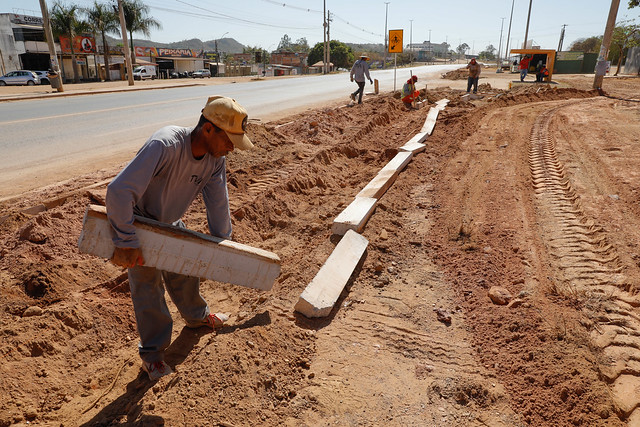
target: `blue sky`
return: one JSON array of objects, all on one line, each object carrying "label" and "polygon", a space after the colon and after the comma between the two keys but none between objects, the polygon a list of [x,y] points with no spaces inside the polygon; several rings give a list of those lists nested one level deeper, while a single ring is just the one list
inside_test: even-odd
[{"label": "blue sky", "polygon": [[[205,40],[230,37],[245,45],[256,46],[269,50],[274,50],[285,33],[294,40],[305,37],[311,46],[323,39],[322,27],[324,2],[333,16],[330,38],[353,43],[384,43],[385,15],[388,9],[386,19],[387,29],[404,29],[404,45],[412,41],[416,43],[426,40],[436,43],[447,42],[454,48],[461,43],[469,44],[472,53],[478,53],[491,44],[498,48],[503,17],[502,46],[504,50],[509,28],[512,0],[388,0],[390,4],[377,0],[243,0],[231,1],[205,0],[143,0],[150,8],[151,14],[164,25],[162,30],[152,31],[151,39],[160,42],[171,42],[194,38]],[[528,37],[543,48],[557,49],[562,25],[567,24],[563,46],[566,50],[575,39],[603,34],[611,2],[607,0],[533,0]],[[523,43],[530,0],[514,0],[510,47],[519,47]],[[0,0],[0,12],[34,15],[40,16],[39,0]],[[628,9],[628,0],[621,0],[617,20],[633,19],[640,24],[640,8]],[[95,0],[61,0],[65,4],[74,3],[88,8]],[[54,0],[46,0],[50,8]],[[116,0],[101,0],[112,3]]]}]

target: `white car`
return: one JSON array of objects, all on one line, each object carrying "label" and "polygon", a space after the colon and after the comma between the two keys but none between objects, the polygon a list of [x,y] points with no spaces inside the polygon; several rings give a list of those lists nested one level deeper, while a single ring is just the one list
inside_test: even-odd
[{"label": "white car", "polygon": [[50,82],[47,71],[31,71],[34,73],[38,76],[40,80],[40,84],[45,85],[51,84],[50,83]]},{"label": "white car", "polygon": [[18,71],[13,71],[6,74],[0,78],[0,86],[11,85],[36,85],[40,84],[40,80],[38,76],[34,73],[30,71],[24,70],[16,70]]}]

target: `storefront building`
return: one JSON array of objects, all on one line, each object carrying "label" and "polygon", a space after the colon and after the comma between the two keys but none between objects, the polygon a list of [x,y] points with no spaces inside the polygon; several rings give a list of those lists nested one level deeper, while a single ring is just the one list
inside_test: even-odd
[{"label": "storefront building", "polygon": [[47,70],[49,67],[50,56],[44,33],[42,18],[31,16],[5,13],[0,15],[0,73],[3,75],[8,72],[21,69],[34,70]]}]

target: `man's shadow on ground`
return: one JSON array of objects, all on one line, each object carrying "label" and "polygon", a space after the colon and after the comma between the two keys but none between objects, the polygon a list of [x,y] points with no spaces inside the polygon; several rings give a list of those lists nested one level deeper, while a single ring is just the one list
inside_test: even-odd
[{"label": "man's shadow on ground", "polygon": [[[141,369],[139,375],[126,386],[126,392],[110,403],[101,410],[90,420],[82,424],[82,426],[104,426],[111,425],[114,420],[126,418],[126,425],[164,425],[164,420],[161,416],[149,415],[144,415],[138,419],[143,409],[140,401],[147,391],[158,383],[149,380],[147,374]],[[193,329],[184,326],[179,335],[171,344],[165,352],[165,360],[172,368],[181,364],[193,350],[202,338],[215,332],[205,327]],[[217,330],[216,334],[225,334],[234,332],[238,330],[271,324],[270,314],[266,311],[240,324],[227,326]],[[174,374],[174,378],[164,384],[165,391],[176,384],[179,377]],[[120,425],[124,425],[120,420]]]}]

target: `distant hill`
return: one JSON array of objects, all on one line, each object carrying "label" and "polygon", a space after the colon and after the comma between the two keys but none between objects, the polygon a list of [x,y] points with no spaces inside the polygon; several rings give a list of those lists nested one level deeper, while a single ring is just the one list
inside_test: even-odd
[{"label": "distant hill", "polygon": [[[170,48],[179,49],[177,48],[211,51],[215,51],[215,40],[210,40],[204,42],[197,38],[169,43],[164,43],[156,42],[151,40],[139,39],[134,39],[134,46],[150,46],[164,48]],[[218,51],[228,53],[242,53],[245,46],[238,42],[232,38],[223,38],[218,40]],[[107,36],[108,45],[115,46],[122,43],[122,40]],[[101,45],[102,43],[101,37],[98,36],[96,41]]]}]

